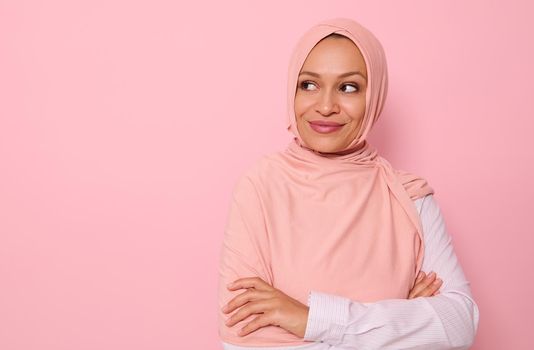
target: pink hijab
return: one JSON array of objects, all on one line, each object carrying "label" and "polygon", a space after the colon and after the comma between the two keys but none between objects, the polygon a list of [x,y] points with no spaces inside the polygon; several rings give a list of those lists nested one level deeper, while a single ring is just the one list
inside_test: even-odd
[{"label": "pink hijab", "polygon": [[[285,150],[262,157],[238,180],[234,188],[220,257],[219,274],[219,334],[222,341],[242,346],[288,346],[308,343],[280,327],[270,326],[261,328],[243,337],[236,335],[239,330],[257,316],[253,315],[231,327],[227,327],[224,323],[229,316],[220,311],[220,307],[245,290],[227,291],[226,284],[238,278],[257,276],[306,305],[311,290],[347,297],[360,302],[368,302],[396,298],[406,299],[421,268],[424,251],[422,228],[413,200],[434,192],[423,178],[393,168],[366,140],[367,135],[381,113],[387,93],[387,68],[383,48],[374,35],[355,21],[344,18],[335,18],[318,23],[305,33],[294,48],[288,71],[288,128],[295,136]],[[366,95],[367,108],[359,134],[347,148],[356,150],[344,155],[320,155],[307,147],[298,133],[294,111],[294,101],[298,74],[308,54],[319,41],[331,33],[339,33],[351,39],[359,48],[367,66],[368,85]]]}]

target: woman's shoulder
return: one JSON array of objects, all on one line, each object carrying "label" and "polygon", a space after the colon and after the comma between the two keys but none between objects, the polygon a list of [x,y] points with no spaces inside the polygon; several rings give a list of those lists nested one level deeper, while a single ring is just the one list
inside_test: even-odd
[{"label": "woman's shoulder", "polygon": [[412,200],[424,197],[427,195],[436,193],[431,186],[426,178],[426,177],[419,175],[415,173],[400,169],[394,169],[394,172],[397,178],[409,195]]},{"label": "woman's shoulder", "polygon": [[264,153],[249,162],[242,174],[242,177],[246,177],[253,180],[255,179],[257,180],[273,174],[272,173],[280,170],[283,166],[282,164],[284,160],[282,155],[282,151],[272,151],[268,153]]},{"label": "woman's shoulder", "polygon": [[275,152],[265,153],[250,161],[244,168],[244,169],[237,178],[234,184],[234,190],[244,188],[249,190],[253,188],[258,188],[269,179],[275,179],[277,170],[281,168],[276,165],[280,163],[279,151],[273,151]]}]

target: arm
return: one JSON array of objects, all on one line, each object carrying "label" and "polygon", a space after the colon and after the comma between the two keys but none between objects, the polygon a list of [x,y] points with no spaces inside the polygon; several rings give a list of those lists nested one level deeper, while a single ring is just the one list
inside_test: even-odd
[{"label": "arm", "polygon": [[468,349],[473,343],[479,321],[479,310],[471,294],[470,288],[455,253],[438,205],[431,194],[416,201],[421,217],[425,241],[425,254],[422,269],[427,272],[434,271],[444,281],[439,295],[431,297],[420,297],[412,299],[389,299],[371,303],[362,303],[339,296],[312,291],[309,296],[310,309],[307,328],[303,339],[324,342],[333,345],[332,349],[381,349],[385,350],[416,349],[434,350],[445,349]]}]

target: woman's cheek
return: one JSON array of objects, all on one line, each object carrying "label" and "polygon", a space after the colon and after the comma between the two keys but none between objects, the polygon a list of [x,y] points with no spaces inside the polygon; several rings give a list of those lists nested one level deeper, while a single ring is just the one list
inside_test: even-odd
[{"label": "woman's cheek", "polygon": [[297,113],[297,110],[299,114],[302,114],[308,110],[313,107],[314,103],[315,103],[313,98],[304,96],[300,98],[299,99],[297,103],[296,101],[296,107],[295,109]]},{"label": "woman's cheek", "polygon": [[358,99],[353,99],[350,101],[346,101],[346,102],[343,107],[343,108],[348,115],[353,119],[357,120],[361,118],[365,112],[365,98],[356,98]]}]

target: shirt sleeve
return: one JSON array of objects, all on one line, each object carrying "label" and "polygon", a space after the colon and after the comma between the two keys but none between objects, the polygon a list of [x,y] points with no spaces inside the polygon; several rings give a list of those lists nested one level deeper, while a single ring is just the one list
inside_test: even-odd
[{"label": "shirt sleeve", "polygon": [[479,319],[479,309],[472,296],[469,284],[454,252],[451,237],[448,233],[439,207],[432,194],[414,201],[419,211],[423,227],[425,250],[422,269],[427,273],[433,270],[443,282],[438,295],[430,297],[419,297],[412,299],[389,299],[368,303],[360,302],[336,295],[313,291],[309,293],[308,304],[310,308],[304,339],[332,344],[332,349],[380,349],[384,350],[415,349],[435,350],[444,349],[468,349],[474,341]]}]

